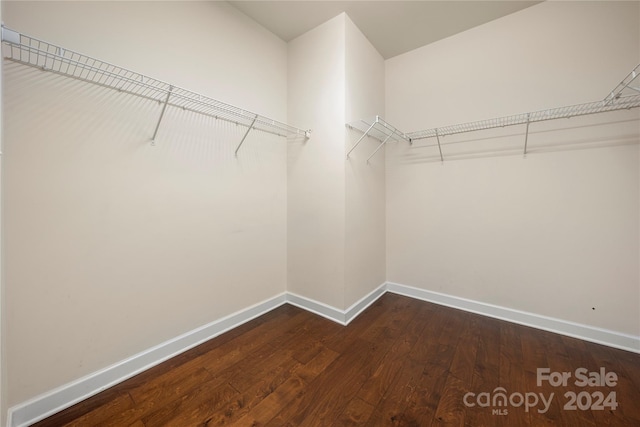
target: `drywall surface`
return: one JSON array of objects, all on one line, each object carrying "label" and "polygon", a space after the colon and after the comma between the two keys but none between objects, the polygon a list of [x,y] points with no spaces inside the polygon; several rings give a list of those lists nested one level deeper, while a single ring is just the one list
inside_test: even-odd
[{"label": "drywall surface", "polygon": [[[286,290],[286,139],[258,132],[250,133],[236,159],[233,152],[247,128],[167,107],[154,147],[149,142],[162,108],[156,103],[10,62],[5,64],[3,103],[4,122],[3,191],[7,313],[5,317],[9,389],[5,401],[12,406]],[[224,2],[3,2],[3,20],[8,27],[280,120],[286,120],[287,45]]]},{"label": "drywall surface", "polygon": [[[529,155],[523,156],[525,126],[443,138],[443,164],[434,140],[416,141],[411,149],[401,144],[387,150],[387,276],[389,281],[632,335],[640,336],[639,205],[638,110],[531,124],[528,140]],[[388,119],[406,132],[603,99],[640,61],[638,2],[545,2],[522,11],[386,61],[386,102]]]},{"label": "drywall surface", "polygon": [[308,142],[300,139],[289,142],[288,163],[288,291],[343,310],[380,286],[386,280],[385,243],[385,169],[383,152],[368,166],[365,160],[379,142],[368,137],[346,162],[345,153],[362,134],[346,129],[345,122],[372,117],[384,111],[384,60],[346,14],[341,14],[289,43],[289,93],[288,116],[290,122],[312,123],[313,137]]},{"label": "drywall surface", "polygon": [[[3,174],[2,167],[2,158],[0,155],[0,426],[5,426],[7,422],[7,417],[8,407],[6,395],[8,386],[7,381],[6,354],[5,356],[6,345],[5,344],[6,334],[5,330],[6,326],[5,313],[6,315],[5,304],[5,290],[4,271],[3,266],[4,262],[3,249],[3,235],[2,230],[3,226],[2,215],[2,178]],[[0,129],[4,129],[3,118],[3,109],[0,107]],[[3,132],[0,130],[0,153],[2,152],[3,146]],[[0,98],[2,97],[3,89],[3,79],[0,78]],[[3,73],[3,62],[0,62],[0,77]],[[0,23],[2,20],[2,12],[0,7]]]},{"label": "drywall surface", "polygon": [[288,46],[288,118],[291,123],[304,123],[312,129],[312,138],[307,141],[300,139],[290,141],[288,145],[287,232],[288,291],[340,309],[344,308],[345,244],[345,151],[345,15],[341,14],[290,42]]},{"label": "drywall surface", "polygon": [[[345,309],[386,281],[385,184],[385,160],[384,149],[380,150],[368,165],[366,160],[376,149],[380,143],[376,138],[366,138],[356,148],[345,163],[346,206],[345,251]],[[384,59],[347,15],[345,22],[346,34],[346,123],[369,118],[384,114]],[[361,136],[361,132],[346,129],[346,150],[350,149]]]}]

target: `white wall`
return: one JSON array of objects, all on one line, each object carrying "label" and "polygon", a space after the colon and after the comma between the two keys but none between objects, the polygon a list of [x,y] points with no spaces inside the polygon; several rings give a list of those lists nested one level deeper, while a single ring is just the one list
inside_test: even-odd
[{"label": "white wall", "polygon": [[[390,281],[438,292],[633,335],[640,335],[639,210],[638,110],[530,125],[528,158],[523,158],[524,127],[444,138],[445,163],[441,164],[434,140],[418,141],[410,148],[400,144],[387,152],[387,276]],[[602,99],[640,60],[639,10],[637,2],[546,2],[392,59],[386,62],[387,118],[406,132]]]},{"label": "white wall", "polygon": [[341,14],[289,43],[289,122],[311,123],[313,137],[308,143],[300,140],[289,143],[288,187],[288,291],[343,311],[385,282],[386,277],[385,246],[385,172],[383,151],[368,167],[365,160],[378,143],[374,138],[365,140],[345,163],[346,152],[361,134],[346,129],[345,123],[381,114],[384,109],[384,60],[346,14]]},{"label": "white wall", "polygon": [[[385,184],[385,159],[384,150],[380,150],[368,165],[365,161],[381,142],[372,138],[366,138],[350,155],[349,160],[345,162],[346,198],[345,259],[345,309],[386,281]],[[345,22],[346,26],[346,121],[348,123],[384,114],[384,59],[347,15]],[[358,131],[346,130],[346,150],[349,150],[362,134]]]},{"label": "white wall", "polygon": [[637,111],[531,126],[530,155],[494,156],[497,148],[509,155],[522,150],[522,128],[445,139],[446,164],[441,165],[432,141],[391,145],[365,164],[378,142],[367,138],[345,163],[345,152],[360,135],[345,129],[346,122],[379,114],[406,131],[600,99],[639,61],[638,3],[544,3],[385,62],[344,13],[287,45],[225,3],[214,3],[4,2],[3,19],[10,27],[290,123],[313,129],[312,140],[283,139],[252,132],[236,160],[232,153],[245,129],[169,109],[155,147],[148,145],[160,106],[12,63],[4,68],[3,200],[6,290],[2,337],[7,344],[0,381],[3,410],[173,337],[287,290],[343,311],[386,280],[631,334],[640,334],[638,115]]},{"label": "white wall", "polygon": [[[6,348],[5,342],[6,336],[5,330],[6,326],[5,316],[6,312],[5,307],[5,285],[3,263],[4,265],[3,238],[2,228],[3,228],[1,203],[2,199],[2,178],[3,174],[2,169],[2,158],[0,155],[0,426],[5,426],[7,422],[7,415],[8,407],[6,395],[7,391],[7,373],[5,352]],[[3,109],[0,107],[0,129],[4,129],[3,116]],[[3,132],[0,130],[0,153],[2,152],[3,146]],[[3,79],[0,78],[0,98],[2,97],[3,91]],[[4,61],[0,61],[0,76],[3,75]],[[0,7],[0,22],[2,22],[2,11]]]},{"label": "white wall", "polygon": [[288,48],[288,121],[292,123],[304,123],[313,130],[311,141],[295,140],[288,144],[288,216],[287,239],[288,263],[288,291],[340,309],[344,304],[345,246],[344,242],[345,224],[344,120],[345,116],[345,15],[341,14],[290,42]]},{"label": "white wall", "polygon": [[[11,406],[128,357],[171,338],[280,293],[286,290],[286,139],[257,132],[250,134],[236,159],[232,154],[246,128],[168,108],[154,148],[148,143],[161,108],[157,104],[9,62],[4,69],[4,208],[7,315],[5,319],[9,389],[2,404]],[[9,27],[283,121],[287,112],[287,45],[224,2],[42,2],[3,2],[3,20]]]}]

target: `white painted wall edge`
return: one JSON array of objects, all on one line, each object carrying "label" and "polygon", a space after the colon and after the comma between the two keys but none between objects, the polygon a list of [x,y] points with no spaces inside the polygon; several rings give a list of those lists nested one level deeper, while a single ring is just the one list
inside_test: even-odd
[{"label": "white painted wall edge", "polygon": [[640,337],[630,335],[489,304],[391,282],[386,282],[345,310],[341,310],[323,303],[289,292],[280,294],[262,302],[193,330],[149,349],[113,365],[50,391],[9,409],[7,427],[25,427],[73,405],[183,352],[287,303],[316,314],[343,325],[348,324],[385,293],[389,292],[511,322],[581,339],[640,354]]},{"label": "white painted wall edge", "polygon": [[23,427],[28,426],[71,406],[175,356],[264,314],[286,303],[286,294],[283,293],[207,324],[137,354],[115,364],[59,387],[9,409],[7,425],[11,427]]},{"label": "white painted wall edge", "polygon": [[640,337],[559,319],[490,304],[468,299],[409,286],[391,282],[386,282],[386,290],[389,292],[446,306],[510,322],[572,337],[595,343],[633,352],[640,353]]}]

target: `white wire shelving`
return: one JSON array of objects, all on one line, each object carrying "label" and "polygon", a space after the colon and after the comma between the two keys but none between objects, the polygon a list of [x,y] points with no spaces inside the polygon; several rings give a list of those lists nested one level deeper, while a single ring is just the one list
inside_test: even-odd
[{"label": "white wire shelving", "polygon": [[359,131],[363,133],[356,143],[351,148],[347,153],[346,157],[348,159],[351,153],[367,136],[375,138],[381,142],[372,154],[367,158],[367,162],[387,143],[391,140],[398,141],[403,140],[412,145],[412,139],[404,133],[400,131],[395,127],[391,125],[379,116],[376,116],[371,119],[365,119],[349,123],[346,126],[350,129]]},{"label": "white wire shelving", "polygon": [[615,87],[605,99],[605,103],[612,103],[619,99],[623,97],[640,94],[640,84],[634,80],[640,75],[640,63]]},{"label": "white wire shelving", "polygon": [[[388,136],[395,135],[411,143],[421,139],[436,138],[441,161],[444,161],[440,138],[450,135],[500,128],[518,125],[525,125],[524,146],[524,152],[526,156],[530,123],[576,117],[620,110],[625,110],[640,107],[640,86],[637,81],[640,74],[640,65],[637,65],[603,100],[591,102],[501,117],[434,128],[406,133],[401,132],[396,128],[389,125],[377,116],[374,121],[363,121],[347,124],[348,127],[357,129],[365,133],[351,149],[349,153],[368,135],[383,141],[367,161],[387,142]],[[394,131],[384,132],[388,128]]]},{"label": "white wire shelving", "polygon": [[638,65],[603,100],[531,112],[447,126],[411,132],[407,134],[412,140],[417,140],[429,138],[436,138],[441,160],[444,161],[440,138],[449,135],[499,128],[517,125],[525,125],[524,153],[526,156],[530,123],[569,118],[581,116],[640,107],[640,88],[633,86],[636,79],[640,73],[640,65]]},{"label": "white wire shelving", "polygon": [[18,32],[2,26],[3,55],[4,59],[112,89],[122,92],[158,102],[162,107],[151,140],[154,145],[166,107],[173,107],[231,122],[247,128],[235,151],[236,155],[251,130],[257,130],[281,136],[299,135],[305,138],[310,138],[310,132],[264,116],[165,82],[85,55]]},{"label": "white wire shelving", "polygon": [[408,134],[412,140],[431,138],[437,139],[441,160],[443,160],[440,138],[445,136],[468,132],[478,131],[518,125],[526,125],[525,133],[524,154],[527,154],[527,143],[530,123],[561,119],[633,108],[640,107],[640,94],[611,99],[556,108],[478,121],[412,132]]}]

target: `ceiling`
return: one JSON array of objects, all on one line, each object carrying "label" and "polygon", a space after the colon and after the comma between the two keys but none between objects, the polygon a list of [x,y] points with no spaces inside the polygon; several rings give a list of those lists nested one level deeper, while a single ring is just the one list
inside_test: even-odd
[{"label": "ceiling", "polygon": [[515,12],[533,5],[540,1],[485,1],[481,0],[469,1],[402,1],[280,1],[230,1],[231,4],[285,41],[289,41],[343,12],[347,14],[385,59],[395,56]]}]

